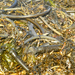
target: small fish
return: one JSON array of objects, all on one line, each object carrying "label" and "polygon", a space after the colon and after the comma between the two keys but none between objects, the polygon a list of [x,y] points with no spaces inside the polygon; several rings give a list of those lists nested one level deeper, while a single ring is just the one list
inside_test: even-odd
[{"label": "small fish", "polygon": [[1,32],[0,37],[4,38],[8,37],[8,33],[4,33],[3,35]]}]

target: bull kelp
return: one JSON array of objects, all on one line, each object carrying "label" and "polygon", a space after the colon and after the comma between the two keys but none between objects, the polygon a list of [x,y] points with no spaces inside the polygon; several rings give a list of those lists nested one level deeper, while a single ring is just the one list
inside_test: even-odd
[{"label": "bull kelp", "polygon": [[[6,1],[4,0],[0,2],[9,4],[10,1],[11,5],[4,5],[3,9],[0,5],[1,10],[0,8],[0,75],[74,75],[75,73],[75,17],[66,12],[66,10],[61,8],[66,4],[69,5],[64,8],[73,7],[69,3],[64,0],[63,3],[57,0],[36,0],[14,0]],[[60,7],[58,7],[58,3],[60,2]],[[75,2],[72,0],[73,4]],[[48,1],[50,2],[50,4],[47,2]],[[68,0],[69,2],[71,1],[69,0]],[[70,12],[73,13],[75,12]],[[13,5],[14,3],[14,7]],[[74,8],[74,5],[73,6]]]}]

